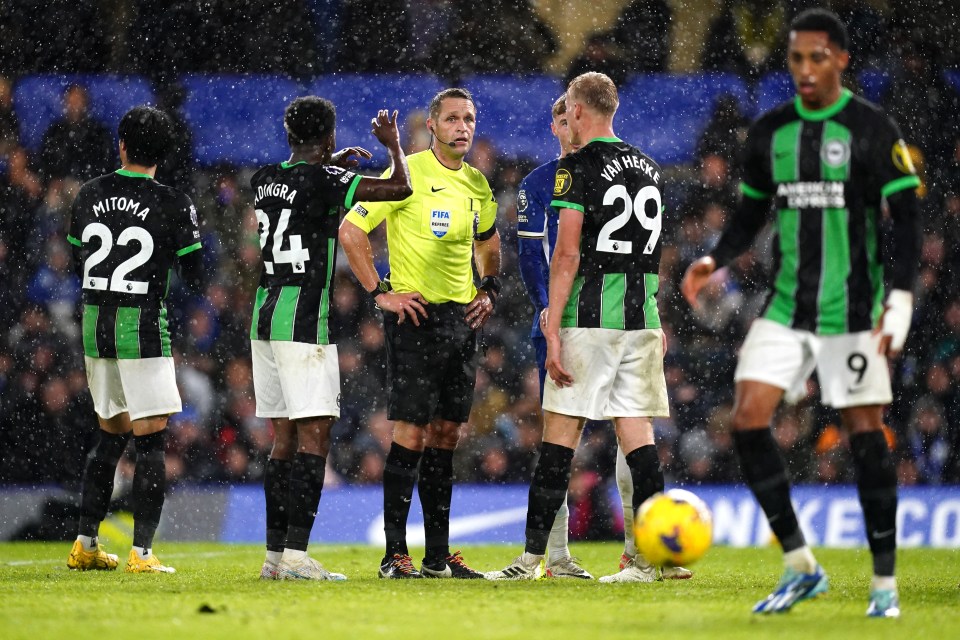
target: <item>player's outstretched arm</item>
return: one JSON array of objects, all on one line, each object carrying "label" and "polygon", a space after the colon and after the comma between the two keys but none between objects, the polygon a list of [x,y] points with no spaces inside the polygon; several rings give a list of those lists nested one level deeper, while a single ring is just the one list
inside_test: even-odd
[{"label": "player's outstretched arm", "polygon": [[367,202],[404,200],[413,194],[409,171],[404,153],[400,144],[399,133],[397,124],[398,112],[393,110],[392,117],[387,110],[380,110],[375,118],[371,120],[372,132],[387,150],[391,160],[392,168],[390,176],[383,178],[363,177],[358,184],[355,195],[356,201],[363,201]]}]

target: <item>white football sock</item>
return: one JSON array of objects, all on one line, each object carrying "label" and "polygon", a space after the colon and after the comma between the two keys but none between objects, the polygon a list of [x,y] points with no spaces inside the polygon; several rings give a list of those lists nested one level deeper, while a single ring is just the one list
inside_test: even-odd
[{"label": "white football sock", "polygon": [[525,551],[520,558],[520,563],[527,567],[533,567],[537,565],[542,561],[544,556],[540,555],[532,554]]},{"label": "white football sock", "polygon": [[284,560],[290,563],[299,561],[303,559],[307,556],[307,552],[304,550],[298,550],[286,548],[282,555]]},{"label": "white football sock", "polygon": [[817,566],[817,562],[808,546],[805,545],[790,552],[785,552],[783,557],[785,566],[789,567],[799,572],[808,574],[814,572]]},{"label": "white football sock", "polygon": [[871,590],[891,590],[896,591],[897,587],[896,578],[893,576],[878,576],[874,575],[871,580]]},{"label": "white football sock", "polygon": [[82,544],[84,550],[89,552],[94,551],[97,547],[97,537],[93,537],[81,535],[78,535],[77,538]]},{"label": "white football sock", "polygon": [[133,550],[137,552],[141,559],[145,559],[149,558],[152,553],[152,548],[145,548],[136,546],[132,546]]},{"label": "white football sock", "polygon": [[548,541],[547,556],[552,564],[570,557],[568,541],[569,513],[569,509],[566,498],[557,513]]},{"label": "white football sock", "polygon": [[635,543],[633,523],[634,519],[634,513],[632,505],[633,487],[633,482],[631,473],[622,450],[618,446],[616,465],[616,480],[622,503],[624,526],[624,554],[632,557],[636,555],[637,551]]},{"label": "white football sock", "polygon": [[266,561],[272,564],[279,564],[282,558],[283,552],[281,551],[269,551],[269,549],[266,553]]}]

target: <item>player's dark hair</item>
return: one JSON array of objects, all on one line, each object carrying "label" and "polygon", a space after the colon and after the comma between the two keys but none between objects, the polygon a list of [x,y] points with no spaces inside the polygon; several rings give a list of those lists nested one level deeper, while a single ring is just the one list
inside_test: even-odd
[{"label": "player's dark hair", "polygon": [[308,144],[318,144],[327,137],[334,133],[336,124],[336,108],[329,100],[316,96],[307,96],[296,98],[286,108],[284,114],[284,127],[287,133],[288,142],[290,146],[296,146]]},{"label": "player's dark hair", "polygon": [[619,100],[616,86],[608,76],[602,73],[594,72],[587,72],[576,77],[569,83],[567,96],[575,96],[584,104],[598,113],[608,116],[613,116],[619,105]]},{"label": "player's dark hair", "polygon": [[150,106],[142,105],[133,108],[122,117],[118,127],[118,138],[125,143],[127,162],[149,167],[158,165],[167,156],[173,144],[172,122],[166,113]]},{"label": "player's dark hair", "polygon": [[815,31],[827,33],[829,41],[839,46],[841,50],[847,51],[849,46],[849,38],[847,30],[844,24],[836,14],[826,9],[820,8],[813,8],[804,11],[797,15],[790,24],[789,31]]},{"label": "player's dark hair", "polygon": [[428,112],[431,119],[435,120],[439,117],[442,100],[449,98],[458,98],[468,100],[474,105],[474,110],[476,106],[472,95],[466,88],[449,88],[441,91],[434,96],[429,105]]},{"label": "player's dark hair", "polygon": [[566,94],[562,94],[559,98],[557,98],[553,104],[552,109],[552,117],[556,117],[562,115],[566,113]]}]

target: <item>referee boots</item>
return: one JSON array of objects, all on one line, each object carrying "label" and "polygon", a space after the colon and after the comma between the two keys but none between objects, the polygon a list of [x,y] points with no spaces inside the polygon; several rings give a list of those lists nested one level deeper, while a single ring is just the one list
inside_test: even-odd
[{"label": "referee boots", "polygon": [[421,574],[427,578],[481,579],[485,579],[484,574],[474,570],[465,563],[459,550],[448,556],[442,561],[435,563],[429,563],[424,559],[421,566]]},{"label": "referee boots", "polygon": [[416,570],[409,555],[403,554],[393,554],[395,555],[383,558],[378,574],[381,579],[422,579],[424,576]]}]

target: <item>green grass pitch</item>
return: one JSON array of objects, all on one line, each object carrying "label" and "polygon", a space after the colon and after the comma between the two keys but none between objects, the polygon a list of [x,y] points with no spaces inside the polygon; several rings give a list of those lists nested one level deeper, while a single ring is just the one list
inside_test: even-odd
[{"label": "green grass pitch", "polygon": [[[537,638],[586,640],[592,638],[761,638],[821,640],[825,638],[960,638],[960,550],[902,550],[898,566],[903,616],[897,621],[864,618],[871,562],[866,549],[816,551],[831,580],[830,592],[813,601],[803,602],[787,614],[757,617],[749,612],[751,605],[769,591],[781,573],[778,550],[715,548],[696,566],[693,580],[647,584],[602,585],[594,581],[548,580],[524,583],[436,580],[386,582],[375,577],[380,550],[363,546],[312,546],[310,552],[328,568],[348,574],[347,583],[302,583],[258,581],[262,548],[250,545],[157,543],[158,557],[179,570],[175,575],[132,575],[121,572],[127,548],[108,549],[121,555],[121,571],[76,573],[65,569],[68,543],[0,543],[0,637],[6,639],[161,638],[165,640],[268,638],[418,638]],[[573,544],[585,567],[596,575],[614,572],[622,548],[616,543]],[[502,568],[521,550],[519,546],[464,546],[467,563],[481,571]]]}]

